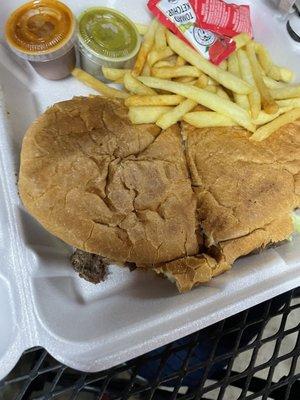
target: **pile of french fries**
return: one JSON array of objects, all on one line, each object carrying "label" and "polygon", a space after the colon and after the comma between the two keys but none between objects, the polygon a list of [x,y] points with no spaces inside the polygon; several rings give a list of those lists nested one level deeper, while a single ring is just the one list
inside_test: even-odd
[{"label": "pile of french fries", "polygon": [[265,47],[251,39],[247,34],[241,33],[235,37],[236,51],[218,66],[213,64],[170,32],[154,18],[149,26],[137,24],[138,31],[144,39],[132,69],[118,69],[103,67],[103,75],[107,80],[123,85],[123,90],[115,89],[96,79],[80,69],[75,69],[72,75],[105,96],[124,99],[129,109],[129,118],[133,124],[155,123],[163,130],[180,121],[184,121],[198,128],[225,126],[240,126],[252,132],[251,139],[258,141],[264,140],[282,126],[300,118],[300,85],[289,85],[293,78],[293,72],[288,69],[275,65]]}]

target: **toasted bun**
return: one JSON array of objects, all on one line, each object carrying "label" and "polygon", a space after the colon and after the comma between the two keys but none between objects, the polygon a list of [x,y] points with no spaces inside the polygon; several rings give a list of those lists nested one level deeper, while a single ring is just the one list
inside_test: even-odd
[{"label": "toasted bun", "polygon": [[267,140],[260,142],[249,141],[249,133],[239,128],[226,128],[196,129],[186,124],[182,125],[186,141],[188,166],[191,173],[192,184],[197,198],[197,212],[205,238],[206,247],[211,248],[215,256],[220,260],[225,258],[227,262],[231,263],[240,256],[248,254],[258,248],[263,248],[272,243],[279,242],[287,238],[294,231],[291,216],[292,210],[300,206],[300,121],[285,126],[270,136]]},{"label": "toasted bun", "polygon": [[195,217],[196,205],[196,198],[192,190],[186,166],[179,127],[176,125],[162,133],[156,125],[142,125],[132,126],[127,117],[127,110],[120,101],[111,100],[98,96],[91,98],[78,98],[56,104],[39,117],[29,129],[25,135],[22,148],[19,187],[21,198],[28,211],[49,231],[69,244],[85,251],[101,255],[116,261],[128,261],[146,265],[155,264],[198,252],[198,242],[196,234],[197,225]]}]

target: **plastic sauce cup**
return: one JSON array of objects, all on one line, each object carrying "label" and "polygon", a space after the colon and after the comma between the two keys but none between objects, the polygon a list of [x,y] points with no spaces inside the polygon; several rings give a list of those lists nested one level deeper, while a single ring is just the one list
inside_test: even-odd
[{"label": "plastic sauce cup", "polygon": [[5,34],[7,42],[13,52],[21,58],[29,61],[38,74],[48,79],[55,80],[62,79],[69,75],[76,63],[76,58],[74,45],[76,41],[76,20],[71,11],[67,6],[60,2],[55,0],[34,0],[23,5],[14,11],[10,16],[6,23]]},{"label": "plastic sauce cup", "polygon": [[82,69],[99,79],[104,79],[102,72],[102,66],[118,68],[129,68],[140,47],[140,37],[136,28],[132,21],[118,11],[104,7],[94,7],[86,10],[79,16],[78,21],[79,28],[78,39],[78,44],[80,55],[80,61]]}]

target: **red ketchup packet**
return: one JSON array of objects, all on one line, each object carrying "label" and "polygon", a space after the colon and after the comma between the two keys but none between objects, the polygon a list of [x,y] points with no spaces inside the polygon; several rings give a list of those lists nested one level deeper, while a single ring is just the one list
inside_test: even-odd
[{"label": "red ketchup packet", "polygon": [[242,32],[247,32],[252,38],[252,29],[249,6],[243,5],[228,4],[221,0],[148,0],[148,7],[158,20],[176,35],[196,49],[202,55],[213,63],[218,65],[232,53],[236,47],[235,42],[230,38]]}]

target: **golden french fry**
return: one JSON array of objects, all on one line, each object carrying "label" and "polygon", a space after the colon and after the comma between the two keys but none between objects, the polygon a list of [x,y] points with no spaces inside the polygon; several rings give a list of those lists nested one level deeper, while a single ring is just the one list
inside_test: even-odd
[{"label": "golden french fry", "polygon": [[251,39],[251,37],[246,33],[241,33],[233,37],[234,42],[235,40],[236,46],[236,50],[237,50],[242,47],[246,45]]},{"label": "golden french fry", "polygon": [[131,72],[131,70],[129,69],[119,69],[106,67],[102,67],[102,71],[105,78],[112,81],[116,81],[121,79],[123,83],[123,78],[126,72]]},{"label": "golden french fry", "polygon": [[165,114],[171,110],[172,110],[172,107],[166,106],[138,106],[136,107],[130,107],[129,109],[128,116],[131,122],[135,124],[156,123],[159,117]]},{"label": "golden french fry", "polygon": [[287,84],[286,86],[279,88],[275,89],[271,89],[271,95],[276,99],[281,100],[279,99],[284,99],[295,98],[300,97],[300,85],[288,86]]},{"label": "golden french fry", "polygon": [[186,62],[182,57],[178,56],[176,61],[176,65],[178,66],[182,66],[186,65]]},{"label": "golden french fry", "polygon": [[173,67],[155,68],[154,66],[152,69],[152,76],[164,79],[170,79],[178,77],[199,77],[200,73],[198,69],[196,67],[192,66],[183,66],[181,67],[175,66]]},{"label": "golden french fry", "polygon": [[131,73],[127,72],[124,76],[124,85],[127,90],[132,93],[139,95],[156,95],[156,92],[152,89],[142,84],[139,80],[134,77],[133,77]]},{"label": "golden french fry", "polygon": [[261,141],[265,139],[271,135],[273,133],[283,126],[296,120],[300,118],[300,108],[296,108],[286,113],[281,115],[272,121],[265,125],[257,129],[255,133],[249,138],[252,140]]},{"label": "golden french fry", "polygon": [[146,64],[145,62],[142,72],[142,75],[145,76],[151,76],[151,68],[147,62],[146,60]]},{"label": "golden french fry", "polygon": [[267,76],[264,70],[260,64],[261,63],[258,63],[258,67],[262,76],[265,77]]},{"label": "golden french fry", "polygon": [[159,51],[155,50],[153,50],[148,54],[147,61],[151,68],[155,63],[156,63],[161,60],[165,59],[173,55],[174,54],[170,47],[166,47],[165,49]]},{"label": "golden french fry", "polygon": [[219,65],[219,66],[221,69],[226,71],[227,69],[228,63],[227,65],[227,60],[223,60]]},{"label": "golden french fry", "polygon": [[118,78],[120,79],[116,79],[114,82],[114,83],[118,83],[119,85],[123,85],[124,83],[124,78]]},{"label": "golden french fry", "polygon": [[[238,77],[241,77],[239,64],[238,59],[236,51],[235,53],[231,54],[229,58],[228,59],[228,71],[234,75]],[[247,95],[239,94],[233,92],[233,97],[235,102],[241,107],[246,110],[250,110],[250,106],[249,101]]]},{"label": "golden french fry", "polygon": [[209,80],[208,76],[201,72],[200,71],[200,75],[197,81],[196,82],[196,86],[200,88],[206,88],[208,85],[208,78]]},{"label": "golden french fry", "polygon": [[196,67],[215,80],[220,83],[225,87],[237,93],[244,94],[250,93],[254,89],[248,83],[215,65],[210,62],[203,57],[196,51],[189,46],[187,46],[184,42],[168,31],[167,34],[167,41],[171,49],[187,61],[192,65]]},{"label": "golden french fry", "polygon": [[141,35],[145,35],[149,28],[149,25],[138,23],[134,23],[139,34]]},{"label": "golden french fry", "polygon": [[285,85],[287,84],[279,81],[277,81],[270,77],[265,75],[263,78],[265,85],[270,89],[275,89],[283,87],[287,86]]},{"label": "golden french fry", "polygon": [[174,63],[171,61],[166,60],[162,60],[155,63],[153,67],[156,68],[170,67],[174,67]]},{"label": "golden french fry", "polygon": [[208,76],[207,79],[208,79],[207,81],[207,85],[209,85],[218,86],[219,84],[216,80]]},{"label": "golden french fry", "polygon": [[166,36],[166,28],[161,24],[159,24],[155,34],[155,49],[159,51],[162,50],[163,50],[167,47]]},{"label": "golden french fry", "polygon": [[183,76],[185,77],[182,77],[174,78],[174,81],[185,83],[189,83],[196,82],[196,81],[194,77]]},{"label": "golden french fry", "polygon": [[255,51],[256,53],[260,64],[266,73],[270,70],[273,64],[273,63],[269,54],[267,50],[262,44],[255,42],[254,41]]},{"label": "golden french fry", "polygon": [[147,31],[144,36],[144,40],[142,44],[138,54],[136,60],[133,70],[133,74],[134,76],[138,76],[140,75],[142,71],[148,55],[153,47],[156,29],[157,29],[158,23],[156,19],[153,19]]},{"label": "golden french fry", "polygon": [[259,64],[256,56],[253,44],[250,42],[246,44],[246,52],[252,69],[252,73],[257,87],[260,93],[261,99],[262,107],[265,112],[269,114],[276,114],[279,108],[277,104],[271,95],[271,94],[264,82],[263,77],[260,72]]},{"label": "golden french fry", "polygon": [[139,80],[144,84],[152,88],[167,90],[170,92],[183,96],[196,102],[212,110],[230,117],[240,125],[254,133],[256,127],[251,123],[249,113],[229,100],[221,98],[217,95],[206,90],[190,85],[152,77],[139,77]]},{"label": "golden french fry", "polygon": [[285,107],[300,108],[300,98],[294,98],[290,99],[278,100],[277,103],[279,106],[280,107]]},{"label": "golden french fry", "polygon": [[165,61],[167,61],[171,63],[173,65],[171,66],[176,66],[177,56],[178,55],[174,54],[165,59]]},{"label": "golden french fry", "polygon": [[139,96],[137,95],[128,97],[125,101],[125,105],[129,107],[136,106],[168,106],[177,105],[181,103],[184,99],[184,97],[178,95],[174,95],[172,94],[170,95],[165,95],[143,96]]},{"label": "golden french fry", "polygon": [[255,50],[260,64],[268,76],[276,80],[280,80],[285,82],[289,82],[293,79],[294,75],[294,73],[288,69],[274,65],[272,61],[268,51],[267,50],[262,44],[255,42]]},{"label": "golden french fry", "polygon": [[243,49],[239,49],[237,52],[238,59],[240,68],[240,72],[243,79],[249,83],[254,89],[248,96],[250,106],[251,114],[253,119],[257,118],[258,115],[261,109],[261,97],[259,92],[256,86],[252,71],[250,62],[245,51]]},{"label": "golden french fry", "polygon": [[276,76],[280,76],[280,80],[284,82],[289,83],[294,79],[294,72],[286,68],[273,65],[273,66],[269,72],[268,75],[273,78],[276,79]]},{"label": "golden french fry", "polygon": [[72,74],[74,77],[82,82],[86,85],[92,88],[97,91],[103,95],[108,97],[121,98],[126,98],[130,95],[128,93],[112,88],[95,78],[93,76],[78,68],[74,68],[76,69],[73,69]]},{"label": "golden french fry", "polygon": [[224,98],[230,100],[230,98],[228,94],[226,93],[227,92],[220,87],[217,87],[216,94],[222,98]]},{"label": "golden french fry", "polygon": [[183,120],[191,125],[192,125],[198,128],[202,128],[222,126],[233,126],[238,125],[231,118],[213,111],[195,111],[197,112],[192,112],[188,113],[183,116]]},{"label": "golden french fry", "polygon": [[119,78],[113,81],[113,83],[119,84],[123,85],[124,81],[124,77],[120,77],[122,78]]},{"label": "golden french fry", "polygon": [[280,115],[287,112],[288,111],[292,110],[294,108],[291,106],[287,106],[285,107],[281,107],[276,114],[267,114],[266,112],[262,111],[261,111],[256,119],[252,121],[255,125],[263,125],[273,120],[279,116]]},{"label": "golden french fry", "polygon": [[[204,88],[206,90],[211,93],[215,93],[216,95],[218,88],[218,86],[210,85],[208,85],[208,86]],[[202,88],[197,84],[197,83],[196,81],[195,86]]]},{"label": "golden french fry", "polygon": [[163,114],[157,119],[156,124],[163,129],[166,129],[179,121],[183,116],[194,108],[197,104],[194,100],[186,99],[180,104],[171,110],[164,114]]}]

